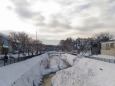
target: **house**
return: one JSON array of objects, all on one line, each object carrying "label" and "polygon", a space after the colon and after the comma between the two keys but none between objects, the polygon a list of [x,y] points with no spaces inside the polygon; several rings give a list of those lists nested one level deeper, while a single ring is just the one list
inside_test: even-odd
[{"label": "house", "polygon": [[115,56],[115,40],[109,40],[111,41],[103,42],[101,44],[101,54],[106,55],[108,55]]},{"label": "house", "polygon": [[0,54],[7,54],[8,52],[8,40],[7,36],[3,35],[5,34],[0,33]]}]

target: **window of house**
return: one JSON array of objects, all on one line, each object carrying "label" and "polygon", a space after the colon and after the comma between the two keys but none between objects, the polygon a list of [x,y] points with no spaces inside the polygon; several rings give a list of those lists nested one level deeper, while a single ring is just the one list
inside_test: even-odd
[{"label": "window of house", "polygon": [[114,43],[111,43],[110,46],[112,48],[114,48]]}]

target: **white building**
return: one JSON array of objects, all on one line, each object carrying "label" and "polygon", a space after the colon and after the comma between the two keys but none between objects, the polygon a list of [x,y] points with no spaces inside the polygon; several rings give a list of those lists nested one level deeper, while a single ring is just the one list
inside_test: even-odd
[{"label": "white building", "polygon": [[108,55],[115,56],[115,40],[111,40],[107,42],[102,42],[101,45],[101,54]]}]

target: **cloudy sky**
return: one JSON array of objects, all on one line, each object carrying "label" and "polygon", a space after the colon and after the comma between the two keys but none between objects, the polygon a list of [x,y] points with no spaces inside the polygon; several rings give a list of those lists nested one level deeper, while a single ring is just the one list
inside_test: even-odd
[{"label": "cloudy sky", "polygon": [[59,40],[64,39],[65,39],[68,37],[76,38],[79,37],[90,37],[94,34],[101,32],[109,32],[113,34],[115,34],[115,0],[0,0],[0,32],[9,33],[7,32],[15,31],[19,31],[19,32],[23,31],[27,33],[35,39],[36,31],[37,28],[37,34],[38,38],[46,44],[58,44]]}]

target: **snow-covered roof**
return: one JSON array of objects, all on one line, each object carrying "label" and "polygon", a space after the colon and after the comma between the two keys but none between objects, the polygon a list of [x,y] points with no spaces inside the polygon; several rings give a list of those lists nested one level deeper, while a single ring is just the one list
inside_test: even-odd
[{"label": "snow-covered roof", "polygon": [[100,42],[103,43],[110,43],[115,42],[115,40],[110,40],[106,42]]}]

